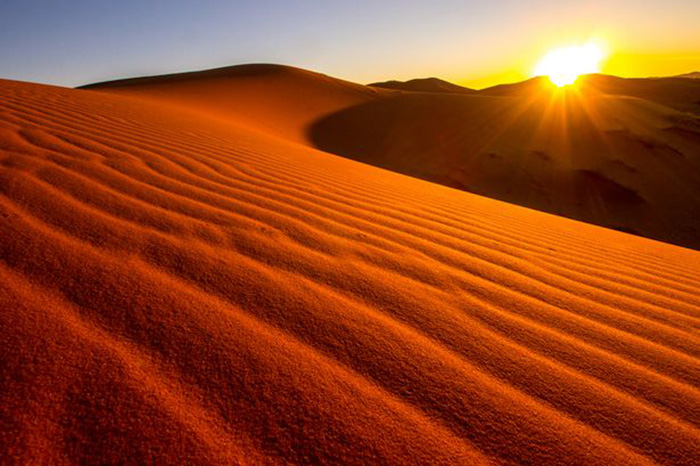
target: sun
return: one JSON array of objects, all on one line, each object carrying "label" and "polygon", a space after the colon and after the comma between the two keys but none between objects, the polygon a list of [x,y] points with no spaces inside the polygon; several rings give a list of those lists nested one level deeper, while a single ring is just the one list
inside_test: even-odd
[{"label": "sun", "polygon": [[534,76],[548,76],[552,83],[559,87],[573,84],[580,75],[599,72],[604,53],[600,45],[592,42],[585,43],[587,44],[569,46],[556,49],[544,56],[535,69]]}]

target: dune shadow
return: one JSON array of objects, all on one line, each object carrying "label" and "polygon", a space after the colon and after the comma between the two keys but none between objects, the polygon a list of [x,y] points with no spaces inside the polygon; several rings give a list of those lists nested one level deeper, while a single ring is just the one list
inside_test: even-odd
[{"label": "dune shadow", "polygon": [[407,93],[363,103],[329,115],[313,123],[308,130],[309,139],[316,148],[354,160],[426,180],[461,189],[467,184],[463,173],[476,158],[497,159],[501,156],[497,152],[481,150],[488,145],[473,138],[475,131],[487,136],[500,126],[499,120],[505,118],[508,111],[507,105],[497,106],[485,115],[490,99],[469,96],[411,93]]},{"label": "dune shadow", "polygon": [[[405,93],[367,102],[325,116],[308,127],[309,140],[318,149],[360,162],[464,191],[566,217],[661,240],[676,241],[644,227],[642,220],[649,216],[649,203],[636,187],[646,174],[624,163],[629,141],[618,141],[576,109],[567,109],[564,116],[545,116],[551,106],[543,96],[524,105],[518,98]],[[659,146],[635,142],[635,150],[645,151],[642,156],[659,156]],[[537,141],[548,139],[552,143],[545,147]],[[570,118],[568,122],[558,122],[556,118]],[[568,125],[568,133],[559,127]]]}]

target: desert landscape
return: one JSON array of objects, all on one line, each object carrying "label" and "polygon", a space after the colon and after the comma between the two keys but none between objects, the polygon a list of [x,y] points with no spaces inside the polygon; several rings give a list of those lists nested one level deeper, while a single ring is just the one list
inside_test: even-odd
[{"label": "desert landscape", "polygon": [[[243,64],[193,71],[104,80],[72,86],[0,78],[0,465],[409,465],[696,466],[700,464],[700,80],[696,71],[658,77],[619,77],[588,68],[568,68],[476,89],[436,77],[359,81],[285,64]],[[545,66],[564,52],[599,52],[588,43],[547,54]]]},{"label": "desert landscape", "polygon": [[[700,454],[700,252],[552,215],[413,178],[321,151],[315,127],[369,106],[446,105],[446,112],[500,111],[498,98],[513,112],[512,96],[489,95],[454,101],[437,94],[398,94],[284,66],[252,65],[198,73],[103,84],[79,90],[8,81],[2,81],[0,184],[3,383],[2,451],[13,464],[140,463],[243,464],[696,464]],[[663,133],[687,152],[672,154],[654,146],[647,155],[692,183],[700,153],[692,116],[637,98],[605,97],[597,110],[613,118],[632,113],[648,128],[671,120],[687,129]],[[652,190],[643,216],[630,218],[668,233],[691,218],[694,197],[674,212],[661,209],[675,201]],[[377,146],[366,146],[374,164],[408,171],[412,162],[373,152]],[[334,142],[352,145],[372,136],[350,125],[334,132]],[[634,174],[663,184],[664,170],[641,171]],[[634,155],[627,143],[614,146],[618,157]],[[528,112],[514,128],[533,123]]]}]

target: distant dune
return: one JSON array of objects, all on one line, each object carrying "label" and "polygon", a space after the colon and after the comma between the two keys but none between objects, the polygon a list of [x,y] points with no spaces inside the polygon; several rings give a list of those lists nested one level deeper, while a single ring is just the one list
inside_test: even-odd
[{"label": "distant dune", "polygon": [[[622,78],[604,75],[587,75],[578,79],[577,87],[581,93],[600,94],[619,96],[634,97],[657,103],[679,111],[692,113],[700,118],[700,81],[689,80],[678,77],[666,78]],[[481,95],[518,96],[531,96],[548,78],[534,78],[523,82],[496,86],[479,91]]]},{"label": "distant dune", "polygon": [[[376,165],[465,167],[465,177],[484,172],[520,193],[548,191],[554,203],[568,189],[589,190],[602,213],[614,207],[641,225],[659,223],[659,232],[681,227],[679,216],[697,206],[697,127],[679,112],[638,98],[602,97],[559,114],[537,99],[530,105],[514,97],[403,94],[364,87],[293,68],[255,66],[99,85],[79,90],[0,80],[0,435],[2,464],[481,465],[697,465],[700,445],[700,252],[520,207],[332,155],[316,148],[340,142],[359,154],[361,143]],[[611,152],[581,160],[578,145],[600,150],[612,143]],[[684,192],[683,210],[662,197]],[[546,176],[563,183],[556,192]]]},{"label": "distant dune", "polygon": [[477,91],[467,88],[436,78],[420,78],[407,81],[391,81],[374,83],[367,85],[372,87],[414,92],[443,93],[466,94],[475,94]]},{"label": "distant dune", "polygon": [[[581,77],[577,85],[580,91],[641,98],[664,105],[683,112],[690,112],[700,116],[700,82],[688,82],[687,79],[695,79],[700,78],[700,71],[668,78],[622,78],[600,74]],[[407,81],[390,81],[368,85],[374,87],[414,92],[418,92],[502,96],[523,96],[528,97],[535,93],[540,93],[543,86],[548,85],[547,78],[539,77],[516,83],[499,85],[480,90],[475,90],[456,85],[437,78],[416,79]]]}]

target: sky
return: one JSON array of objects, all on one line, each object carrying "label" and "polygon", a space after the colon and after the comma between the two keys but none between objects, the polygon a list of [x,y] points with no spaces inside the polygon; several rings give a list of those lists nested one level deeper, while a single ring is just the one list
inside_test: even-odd
[{"label": "sky", "polygon": [[476,88],[529,78],[540,58],[553,48],[594,40],[604,43],[608,55],[601,71],[622,76],[665,76],[700,70],[700,0],[429,0],[355,0],[349,1],[315,0],[118,0],[1,0],[0,5],[0,78],[73,86],[110,79],[195,70],[245,63],[278,63],[292,65],[363,83],[393,79],[435,76]]}]

